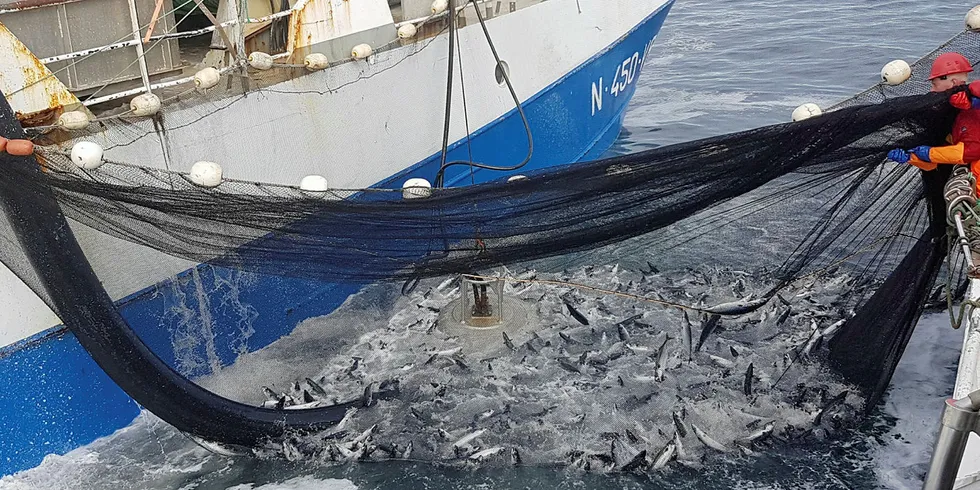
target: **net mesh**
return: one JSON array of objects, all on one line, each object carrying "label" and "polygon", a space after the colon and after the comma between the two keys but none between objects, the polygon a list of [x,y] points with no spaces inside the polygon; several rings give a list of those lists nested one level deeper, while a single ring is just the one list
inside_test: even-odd
[{"label": "net mesh", "polygon": [[[231,180],[211,189],[194,186],[185,174],[169,170],[157,160],[110,162],[95,170],[80,170],[64,152],[49,147],[38,152],[42,173],[19,167],[5,169],[0,190],[10,200],[25,203],[51,192],[92,257],[113,242],[135,250],[151,249],[182,260],[263,275],[295,277],[332,282],[409,281],[551,259],[587,260],[603,253],[602,263],[663,261],[667,250],[686,250],[674,265],[746,270],[756,283],[753,296],[775,302],[777,293],[812,288],[831,277],[846,277],[834,291],[834,302],[822,313],[845,321],[829,333],[829,363],[865,393],[868,408],[877,404],[902,353],[947,251],[941,189],[948,171],[925,172],[884,160],[888,149],[943,144],[955,114],[944,94],[929,93],[924,76],[935,54],[956,49],[975,62],[980,56],[977,34],[965,32],[913,65],[913,79],[897,87],[878,85],[806,121],[775,125],[631,154],[525,173],[528,179],[432,190],[428,197],[406,200],[401,189],[335,189],[312,193],[289,185]],[[56,308],[23,251],[33,245],[21,242],[5,216],[0,216],[0,260]],[[726,313],[697,298],[659,299],[693,314],[750,314],[759,308],[743,304]],[[132,260],[92,260],[99,277],[132,275]],[[131,130],[136,139],[153,131],[145,124],[116,123],[117,135]],[[718,324],[705,315],[701,344]],[[732,289],[731,300],[752,300],[744,287]],[[192,108],[203,122],[211,109]],[[812,346],[814,329],[804,343]],[[168,119],[171,131],[181,124]]]}]

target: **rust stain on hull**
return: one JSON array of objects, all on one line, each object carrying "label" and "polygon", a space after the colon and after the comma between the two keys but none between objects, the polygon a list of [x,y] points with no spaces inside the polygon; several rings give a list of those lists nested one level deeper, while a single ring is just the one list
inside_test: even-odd
[{"label": "rust stain on hull", "polygon": [[45,108],[29,112],[17,111],[16,116],[23,126],[28,127],[51,125],[55,124],[66,106],[78,105],[78,101],[61,83],[49,70],[26,46],[19,42],[14,42],[13,48],[18,60],[24,61],[19,67],[22,74],[25,86],[34,85],[37,90],[23,92],[29,99],[31,108]]},{"label": "rust stain on hull", "polygon": [[15,115],[20,122],[22,126],[26,127],[47,126],[54,125],[64,111],[62,106],[59,106],[46,109],[41,111],[25,114],[20,112],[16,112]]}]

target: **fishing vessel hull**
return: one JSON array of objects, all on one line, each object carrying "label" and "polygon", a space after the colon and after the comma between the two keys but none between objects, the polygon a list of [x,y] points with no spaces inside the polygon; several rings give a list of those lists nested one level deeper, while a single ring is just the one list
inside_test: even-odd
[{"label": "fishing vessel hull", "polygon": [[[969,316],[963,323],[964,335],[964,340],[958,365],[956,382],[952,398],[958,400],[966,397],[971,393],[980,389],[980,311],[974,309]],[[967,444],[956,478],[955,488],[961,489],[972,488],[980,488],[980,436],[974,433],[970,433]],[[966,299],[975,302],[980,300],[980,279],[971,279]]]},{"label": "fishing vessel hull", "polygon": [[[158,166],[204,159],[220,161],[235,179],[293,183],[314,172],[343,187],[396,187],[412,177],[433,178],[439,168],[443,101],[436,96],[445,92],[445,59],[445,34],[423,49],[373,74],[371,66],[346,66],[236,100],[208,121],[208,130],[184,134],[178,128],[165,136],[169,146],[162,150],[160,134],[149,133],[126,144],[106,144],[109,159]],[[534,151],[526,167],[507,173],[461,167],[447,173],[447,186],[498,180],[525,171],[594,158],[602,154],[617,136],[648,52],[673,2],[660,0],[552,0],[488,22],[521,100],[534,142]],[[132,260],[134,273],[129,277],[105,278],[105,287],[117,300],[121,313],[157,355],[187,376],[203,376],[233,362],[238,355],[262,348],[287,334],[302,320],[330,313],[364,285],[358,282],[340,283],[249,275],[106,243],[105,248],[123,247],[99,260]],[[0,267],[0,304],[9,305],[0,315],[5,330],[0,342],[0,372],[10,381],[0,393],[0,476],[35,466],[47,455],[64,453],[128,425],[141,408],[117,387],[46,307],[10,272]],[[462,98],[454,99],[448,159],[484,161],[502,166],[522,161],[528,152],[524,123],[505,90],[486,69],[489,52],[476,25],[460,29],[461,60],[474,60],[456,73],[467,93],[468,111],[462,111]],[[408,100],[382,90],[389,79],[406,81],[408,86],[433,85]],[[344,78],[361,80],[331,91],[307,92],[311,86],[338,86]],[[204,144],[224,128],[234,131],[219,144]]]}]

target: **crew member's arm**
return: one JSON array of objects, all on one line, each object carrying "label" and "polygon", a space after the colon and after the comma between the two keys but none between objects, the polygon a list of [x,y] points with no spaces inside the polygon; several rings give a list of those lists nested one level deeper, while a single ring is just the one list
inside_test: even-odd
[{"label": "crew member's arm", "polygon": [[891,150],[888,154],[888,158],[899,163],[908,163],[924,170],[934,170],[938,164],[967,164],[964,160],[964,143],[959,143],[955,145],[929,147],[931,146],[919,146],[907,151],[900,149]]}]

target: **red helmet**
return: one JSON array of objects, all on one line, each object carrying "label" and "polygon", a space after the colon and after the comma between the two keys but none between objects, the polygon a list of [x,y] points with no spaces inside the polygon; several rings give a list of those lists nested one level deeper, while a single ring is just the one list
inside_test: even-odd
[{"label": "red helmet", "polygon": [[962,54],[954,52],[948,52],[940,55],[936,58],[932,65],[930,74],[928,80],[931,80],[943,76],[959,73],[967,73],[973,71],[971,64]]}]

